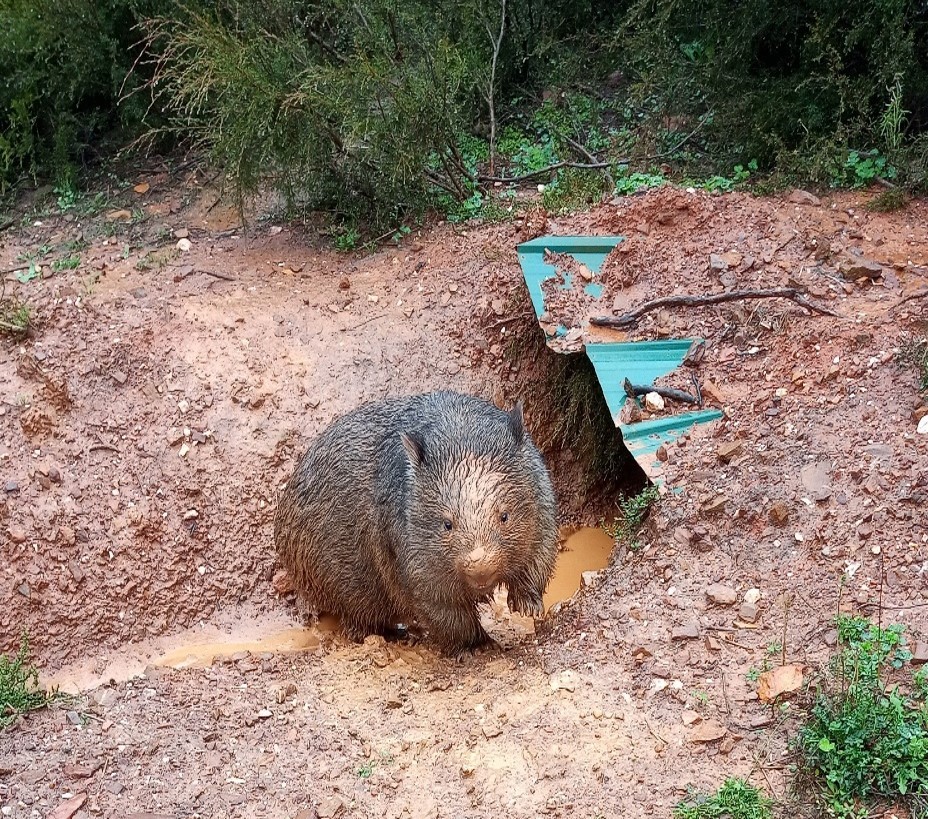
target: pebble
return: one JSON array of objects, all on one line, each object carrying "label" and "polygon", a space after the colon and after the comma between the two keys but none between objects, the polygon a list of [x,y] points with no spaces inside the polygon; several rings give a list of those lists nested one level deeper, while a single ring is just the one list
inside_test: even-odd
[{"label": "pebble", "polygon": [[757,588],[750,588],[745,592],[744,597],[744,602],[751,604],[755,604],[758,603],[762,596],[761,591]]},{"label": "pebble", "polygon": [[917,434],[928,435],[928,415],[925,415],[919,422],[916,429]]},{"label": "pebble", "polygon": [[186,252],[191,250],[192,244],[190,240],[186,238],[180,238],[176,244],[176,248],[182,252]]},{"label": "pebble", "polygon": [[696,623],[689,623],[684,625],[675,627],[672,629],[671,638],[673,641],[677,641],[694,639],[698,639],[700,635],[699,628]]},{"label": "pebble", "polygon": [[264,708],[258,712],[257,716],[262,719],[267,719],[273,716],[273,713],[268,709]]},{"label": "pebble", "polygon": [[706,590],[706,596],[714,603],[718,605],[731,605],[735,603],[737,599],[737,592],[731,587],[721,584],[712,584]]},{"label": "pebble", "polygon": [[20,490],[19,482],[15,480],[8,480],[5,485],[5,492],[8,494],[18,493]]},{"label": "pebble", "polygon": [[319,805],[317,809],[317,814],[320,819],[332,819],[342,813],[345,808],[345,804],[342,798],[338,796],[332,796],[323,800]]},{"label": "pebble", "polygon": [[657,392],[650,392],[645,395],[644,403],[647,410],[653,412],[663,411],[665,407],[664,399]]},{"label": "pebble", "polygon": [[772,505],[768,513],[769,520],[776,526],[781,527],[785,525],[789,519],[789,510],[785,503],[781,502],[778,502]]},{"label": "pebble", "polygon": [[188,229],[184,228],[180,228],[173,231],[173,234],[176,239],[185,239],[189,237],[189,233]]},{"label": "pebble", "polygon": [[743,451],[743,441],[736,440],[721,444],[718,448],[718,458],[723,463],[728,464]]},{"label": "pebble", "polygon": [[8,533],[10,538],[13,543],[22,543],[26,541],[27,537],[26,531],[22,527],[14,526],[9,528]]},{"label": "pebble", "polygon": [[753,603],[743,602],[739,609],[738,616],[743,622],[752,623],[756,621],[758,614],[757,606]]}]

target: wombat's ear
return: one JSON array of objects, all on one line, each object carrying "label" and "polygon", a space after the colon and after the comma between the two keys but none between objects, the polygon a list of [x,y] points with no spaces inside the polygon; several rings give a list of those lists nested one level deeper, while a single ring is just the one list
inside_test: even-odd
[{"label": "wombat's ear", "polygon": [[426,456],[425,444],[424,440],[420,434],[415,432],[401,434],[402,443],[406,451],[410,462],[414,467],[418,467],[424,464]]},{"label": "wombat's ear", "polygon": [[508,413],[509,425],[511,431],[517,445],[521,445],[524,438],[524,428],[523,405],[520,399]]}]

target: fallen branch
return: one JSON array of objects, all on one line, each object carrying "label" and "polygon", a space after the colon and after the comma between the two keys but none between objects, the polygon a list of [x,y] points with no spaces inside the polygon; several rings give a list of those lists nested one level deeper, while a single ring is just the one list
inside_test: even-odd
[{"label": "fallen branch", "polygon": [[203,269],[197,269],[192,272],[203,274],[226,281],[239,281],[236,277],[215,271]]},{"label": "fallen branch", "polygon": [[928,297],[928,289],[924,289],[908,295],[902,298],[890,306],[889,310],[892,311],[909,301],[921,298]]},{"label": "fallen branch", "polygon": [[527,180],[539,176],[544,175],[556,170],[563,168],[571,168],[591,170],[601,170],[610,168],[608,162],[581,163],[562,161],[550,165],[536,171],[532,171],[515,177],[501,177],[478,175],[477,180],[481,182],[487,182],[514,183]]},{"label": "fallen branch", "polygon": [[774,298],[786,298],[815,313],[837,317],[841,315],[812,302],[796,288],[783,287],[757,290],[743,290],[703,296],[681,295],[658,298],[644,303],[630,312],[619,316],[606,316],[592,317],[590,321],[591,325],[621,329],[634,326],[639,318],[649,312],[664,307],[689,306],[703,306],[747,299]]},{"label": "fallen branch", "polygon": [[697,397],[683,391],[671,388],[662,387],[651,385],[647,386],[641,385],[632,385],[630,381],[626,378],[623,383],[623,388],[627,396],[633,399],[646,394],[653,392],[664,398],[680,401],[685,403],[698,404],[699,400]]}]

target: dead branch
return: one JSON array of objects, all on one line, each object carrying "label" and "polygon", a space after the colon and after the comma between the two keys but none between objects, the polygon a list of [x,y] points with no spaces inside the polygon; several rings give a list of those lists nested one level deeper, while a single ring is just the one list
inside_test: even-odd
[{"label": "dead branch", "polygon": [[646,302],[628,313],[618,316],[599,316],[590,319],[591,325],[621,329],[634,326],[642,316],[654,310],[664,307],[689,306],[703,306],[747,299],[772,298],[784,298],[792,301],[814,313],[837,317],[841,315],[812,302],[796,288],[783,287],[779,288],[742,290],[702,296],[682,295],[663,297]]},{"label": "dead branch", "polygon": [[505,28],[506,12],[506,0],[501,0],[501,9],[499,34],[495,38],[487,22],[486,27],[493,48],[487,98],[490,123],[489,150],[489,175],[495,174],[496,124],[494,97],[495,79],[497,63]]},{"label": "dead branch", "polygon": [[604,162],[581,163],[562,161],[550,165],[536,171],[529,172],[515,177],[498,177],[487,175],[478,175],[477,180],[481,182],[487,182],[514,183],[527,180],[539,176],[544,175],[561,168],[571,168],[591,170],[603,170],[609,168],[609,163]]},{"label": "dead branch", "polygon": [[664,398],[680,401],[685,403],[698,404],[699,400],[697,397],[683,391],[675,389],[651,385],[632,385],[629,379],[626,378],[623,382],[623,388],[627,396],[633,399],[641,395],[645,395],[652,392],[656,393]]},{"label": "dead branch", "polygon": [[890,306],[889,310],[893,311],[905,303],[912,300],[928,297],[928,289],[924,289],[908,295],[902,298]]}]

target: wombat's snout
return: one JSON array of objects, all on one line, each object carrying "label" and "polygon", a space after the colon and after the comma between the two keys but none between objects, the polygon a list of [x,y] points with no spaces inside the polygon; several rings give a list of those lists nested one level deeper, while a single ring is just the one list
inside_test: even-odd
[{"label": "wombat's snout", "polygon": [[461,571],[474,591],[481,594],[488,593],[501,583],[501,568],[499,562],[499,557],[486,549],[478,546],[465,556],[459,565]]}]

